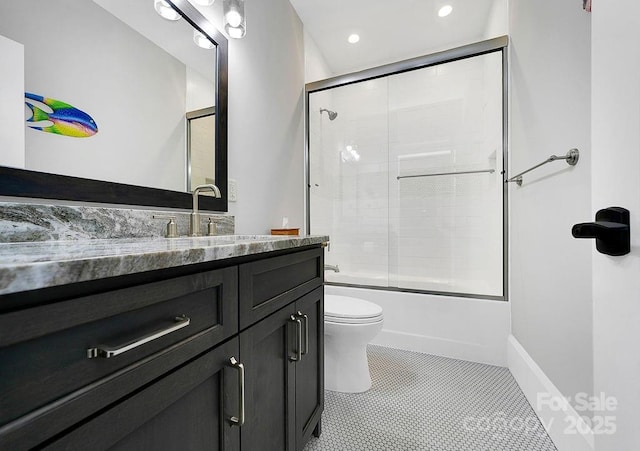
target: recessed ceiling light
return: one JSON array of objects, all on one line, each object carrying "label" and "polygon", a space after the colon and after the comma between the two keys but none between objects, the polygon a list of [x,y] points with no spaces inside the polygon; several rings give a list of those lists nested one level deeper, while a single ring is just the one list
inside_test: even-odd
[{"label": "recessed ceiling light", "polygon": [[348,42],[352,44],[359,42],[360,38],[361,37],[357,34],[351,34],[348,38]]},{"label": "recessed ceiling light", "polygon": [[453,9],[451,5],[446,5],[442,7],[441,7],[438,13],[439,17],[445,17],[451,14],[451,13]]}]

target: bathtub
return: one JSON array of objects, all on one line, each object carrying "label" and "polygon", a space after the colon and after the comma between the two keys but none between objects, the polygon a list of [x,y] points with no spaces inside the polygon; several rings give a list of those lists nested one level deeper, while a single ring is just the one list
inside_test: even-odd
[{"label": "bathtub", "polygon": [[384,327],[372,344],[465,360],[507,367],[506,345],[510,330],[510,307],[509,302],[411,293],[360,288],[325,285],[325,294],[348,296],[364,299],[380,305],[384,312]]}]

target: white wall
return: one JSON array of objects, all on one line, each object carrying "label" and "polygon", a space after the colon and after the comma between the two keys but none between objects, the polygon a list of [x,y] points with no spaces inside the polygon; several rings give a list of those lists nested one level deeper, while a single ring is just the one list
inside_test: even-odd
[{"label": "white wall", "polygon": [[305,82],[308,83],[329,78],[333,75],[323,55],[312,36],[310,34],[305,27],[304,32],[305,66]]},{"label": "white wall", "polygon": [[[594,335],[595,393],[617,398],[617,410],[595,412],[600,417],[613,416],[617,430],[615,434],[606,434],[601,427],[596,436],[596,451],[638,450],[640,444],[640,387],[640,355],[638,351],[640,310],[640,211],[640,4],[633,0],[595,3],[593,15],[592,73],[593,81],[592,87],[593,199],[589,219],[597,210],[611,206],[621,206],[630,210],[631,227],[631,253],[623,257],[612,257],[593,252]],[[592,242],[585,246],[591,251],[595,246]]]},{"label": "white wall", "polygon": [[[237,203],[229,203],[229,213],[236,215],[236,233],[269,233],[270,228],[280,227],[284,216],[289,217],[289,227],[303,227],[304,221],[304,43],[302,23],[288,0],[263,0],[245,2],[247,30],[246,36],[239,40],[229,39],[229,146],[228,150],[229,177],[237,181]],[[217,27],[222,30],[221,7],[216,1],[213,8],[196,7]]]},{"label": "white wall", "polygon": [[3,165],[19,168],[24,168],[25,164],[25,135],[23,114],[24,108],[24,46],[0,35],[0,56],[2,63],[0,67],[0,100],[0,138],[1,160]]},{"label": "white wall", "polygon": [[[92,2],[43,2],[35,0],[26,0],[19,2],[4,2],[0,16],[0,33],[25,45],[25,89],[29,92],[63,101],[91,115],[98,125],[99,132],[90,138],[74,138],[26,129],[26,169],[184,191],[186,175],[185,127],[184,122],[186,87],[186,74],[184,65]],[[65,43],[57,51],[52,36],[63,37]]]},{"label": "white wall", "polygon": [[238,203],[230,204],[229,213],[236,215],[236,233],[268,233],[270,228],[281,226],[282,217],[288,217],[290,227],[303,227],[304,171],[304,49],[302,24],[288,0],[246,1],[247,34],[243,40],[231,40],[229,48],[229,177],[237,180]]},{"label": "white wall", "polygon": [[215,106],[216,95],[215,88],[215,84],[208,78],[204,76],[197,71],[187,66],[186,69],[186,112],[202,109]]},{"label": "white wall", "polygon": [[494,0],[489,14],[485,31],[484,39],[489,39],[509,34],[508,31],[509,15],[508,17],[509,0]]},{"label": "white wall", "polygon": [[512,332],[529,354],[564,395],[572,397],[581,392],[591,393],[593,389],[591,255],[590,246],[571,237],[571,228],[574,223],[585,221],[592,217],[590,189],[591,185],[590,112],[590,15],[583,11],[581,2],[548,0],[511,0],[510,7],[511,109],[510,120],[510,175],[519,172],[544,160],[552,154],[564,155],[572,146],[580,149],[580,162],[571,169],[563,161],[555,162],[526,175],[522,188],[510,183],[510,237]]}]

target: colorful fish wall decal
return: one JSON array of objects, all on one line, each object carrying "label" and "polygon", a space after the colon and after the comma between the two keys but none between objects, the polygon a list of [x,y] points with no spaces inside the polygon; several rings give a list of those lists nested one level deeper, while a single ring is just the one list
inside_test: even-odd
[{"label": "colorful fish wall decal", "polygon": [[[68,104],[58,100],[44,97],[31,93],[25,92],[25,104],[31,109],[32,115],[27,121],[27,126],[35,130],[72,137],[81,138],[89,137],[95,135],[98,131],[98,126],[92,117],[86,113]],[[36,104],[36,102],[43,104],[50,108],[53,111],[47,112]]]}]

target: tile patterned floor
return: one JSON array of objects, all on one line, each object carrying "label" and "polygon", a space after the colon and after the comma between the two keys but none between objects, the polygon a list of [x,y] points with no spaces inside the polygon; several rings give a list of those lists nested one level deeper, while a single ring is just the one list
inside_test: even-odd
[{"label": "tile patterned floor", "polygon": [[504,368],[370,345],[369,349],[369,363],[373,380],[373,388],[365,394],[346,394],[326,391],[321,438],[312,437],[304,451],[394,451],[556,451],[555,447],[508,369]]}]

